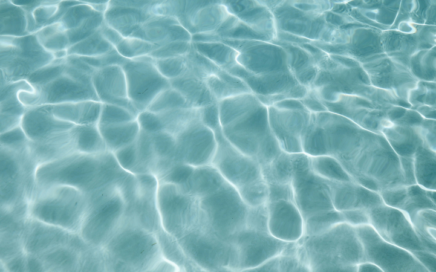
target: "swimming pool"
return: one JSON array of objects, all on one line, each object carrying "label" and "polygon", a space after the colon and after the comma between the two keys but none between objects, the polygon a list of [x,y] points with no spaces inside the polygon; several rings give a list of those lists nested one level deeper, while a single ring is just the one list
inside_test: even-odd
[{"label": "swimming pool", "polygon": [[58,1],[50,0],[5,0],[0,2],[0,240],[0,271],[179,271],[268,271],[317,272],[436,271],[436,2],[429,0],[287,0],[229,0],[215,1],[181,0],[157,1],[121,0]]}]

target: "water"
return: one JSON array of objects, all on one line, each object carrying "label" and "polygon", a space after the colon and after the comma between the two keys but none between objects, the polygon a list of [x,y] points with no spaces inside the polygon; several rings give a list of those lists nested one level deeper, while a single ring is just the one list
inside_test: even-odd
[{"label": "water", "polygon": [[1,0],[0,5],[0,241],[0,271],[121,271],[172,271],[176,272],[217,271],[365,272],[436,271],[436,2],[432,0],[377,0],[347,1],[331,0],[155,1],[121,0],[58,1],[48,0]]}]

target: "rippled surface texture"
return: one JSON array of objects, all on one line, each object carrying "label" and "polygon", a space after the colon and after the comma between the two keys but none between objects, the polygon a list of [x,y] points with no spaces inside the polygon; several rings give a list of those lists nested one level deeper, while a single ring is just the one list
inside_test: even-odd
[{"label": "rippled surface texture", "polygon": [[436,2],[432,0],[367,0],[358,1],[312,0],[299,1],[262,0],[224,1],[182,0],[160,1],[122,0],[61,1],[44,0],[2,0],[0,4],[0,240],[0,271],[123,271],[190,271],[395,272],[436,272]]}]

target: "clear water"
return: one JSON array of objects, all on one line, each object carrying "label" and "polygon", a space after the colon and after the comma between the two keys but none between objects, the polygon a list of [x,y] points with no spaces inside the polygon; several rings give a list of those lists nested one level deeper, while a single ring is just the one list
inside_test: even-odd
[{"label": "clear water", "polygon": [[436,271],[436,0],[308,0],[302,1],[256,0],[230,1],[182,0],[158,1],[124,0],[57,1],[49,0],[1,0],[0,10],[0,271],[76,271],[80,272],[109,271],[193,271],[389,272]]}]

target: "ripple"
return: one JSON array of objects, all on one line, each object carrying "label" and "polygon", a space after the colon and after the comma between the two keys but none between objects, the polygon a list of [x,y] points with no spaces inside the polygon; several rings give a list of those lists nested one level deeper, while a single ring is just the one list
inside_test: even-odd
[{"label": "ripple", "polygon": [[31,268],[42,271],[255,271],[435,271],[436,218],[435,197],[436,158],[435,5],[414,0],[390,1],[277,1],[273,0],[213,1],[111,1],[101,0],[52,2],[32,0],[13,0],[0,3],[0,212],[0,236],[9,246],[0,246],[0,268],[6,271],[24,271]]}]

